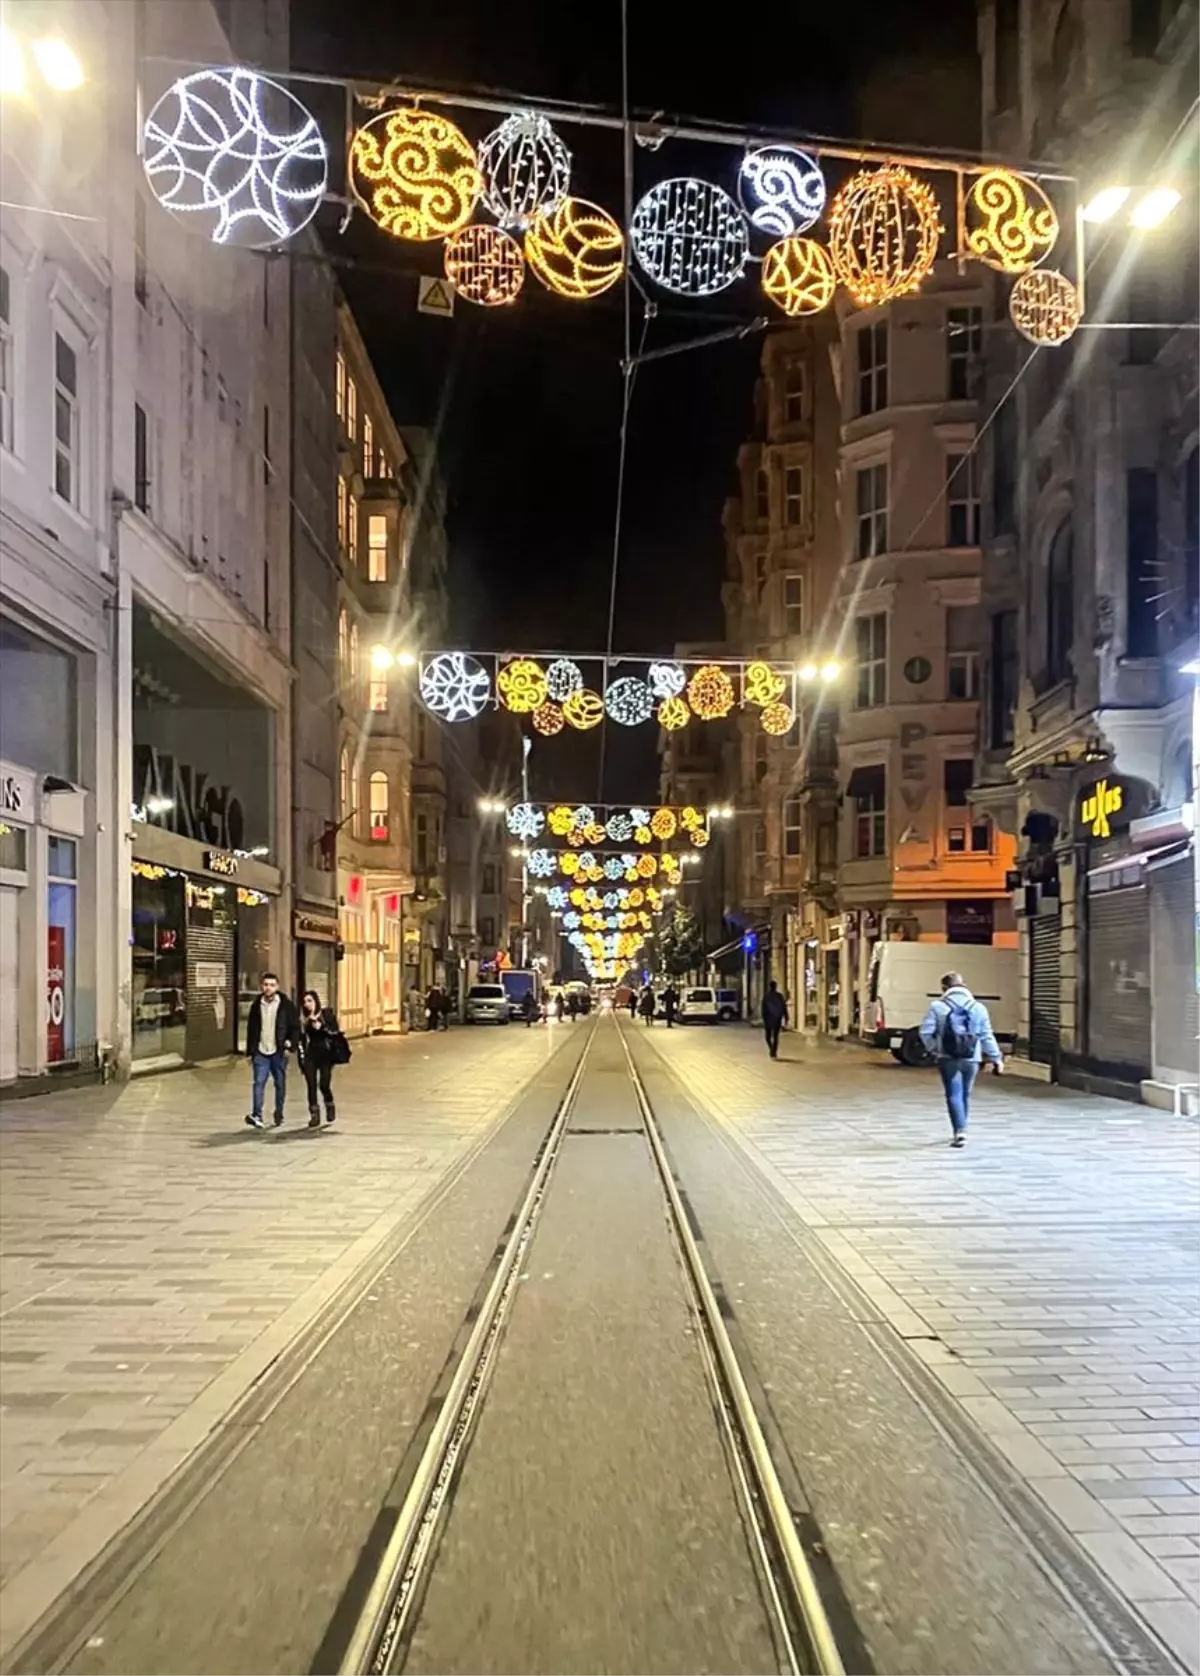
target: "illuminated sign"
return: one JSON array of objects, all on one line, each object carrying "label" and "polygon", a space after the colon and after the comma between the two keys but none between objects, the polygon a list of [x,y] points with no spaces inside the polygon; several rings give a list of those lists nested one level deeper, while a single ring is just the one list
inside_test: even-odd
[{"label": "illuminated sign", "polygon": [[203,862],[205,870],[223,876],[231,877],[237,874],[239,866],[238,858],[227,851],[209,850],[204,853]]},{"label": "illuminated sign", "polygon": [[1091,836],[1098,839],[1108,839],[1111,835],[1110,817],[1120,814],[1124,803],[1123,789],[1120,783],[1101,778],[1081,798],[1079,813],[1081,822],[1089,831]]}]

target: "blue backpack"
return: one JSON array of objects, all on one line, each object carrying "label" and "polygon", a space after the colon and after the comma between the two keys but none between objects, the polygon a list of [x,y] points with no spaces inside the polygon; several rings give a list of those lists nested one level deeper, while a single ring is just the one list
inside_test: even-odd
[{"label": "blue backpack", "polygon": [[948,1012],[941,1029],[941,1049],[944,1057],[955,1060],[974,1060],[979,1040],[971,1026],[970,1010],[958,1003],[946,1001]]}]

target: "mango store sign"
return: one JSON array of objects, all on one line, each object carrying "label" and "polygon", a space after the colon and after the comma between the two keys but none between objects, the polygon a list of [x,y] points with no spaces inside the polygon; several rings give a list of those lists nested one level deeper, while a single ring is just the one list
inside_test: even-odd
[{"label": "mango store sign", "polygon": [[134,817],[227,852],[244,849],[245,821],[242,803],[232,789],[209,780],[208,775],[151,746],[136,746]]}]

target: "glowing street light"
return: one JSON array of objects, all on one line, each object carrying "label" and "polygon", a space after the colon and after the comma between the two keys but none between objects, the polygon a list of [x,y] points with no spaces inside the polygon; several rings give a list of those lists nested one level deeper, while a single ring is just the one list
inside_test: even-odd
[{"label": "glowing street light", "polygon": [[0,26],[0,94],[5,96],[23,93],[26,85],[26,70],[24,54],[19,41],[6,27]]},{"label": "glowing street light", "polygon": [[1095,225],[1104,224],[1111,220],[1131,196],[1131,187],[1122,185],[1110,185],[1095,192],[1082,209],[1081,214],[1084,221]]},{"label": "glowing street light", "polygon": [[506,811],[506,804],[504,800],[485,797],[477,799],[477,807],[480,813],[491,815],[503,815]]},{"label": "glowing street light", "polygon": [[1157,187],[1144,194],[1130,212],[1130,224],[1145,231],[1158,228],[1181,202],[1181,193],[1171,187]]},{"label": "glowing street light", "polygon": [[33,42],[32,53],[44,81],[54,91],[74,91],[84,83],[84,73],[82,63],[72,47],[59,36],[45,36]]}]

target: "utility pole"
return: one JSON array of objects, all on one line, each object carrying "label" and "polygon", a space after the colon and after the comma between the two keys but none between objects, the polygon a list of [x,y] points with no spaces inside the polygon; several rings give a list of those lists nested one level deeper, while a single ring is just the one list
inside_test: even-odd
[{"label": "utility pole", "polygon": [[[527,843],[522,843],[521,902],[521,968],[526,971],[529,966],[529,926],[528,921],[530,904]],[[528,735],[522,734],[522,801],[529,803],[529,781],[528,766],[531,749],[531,740]]]}]

